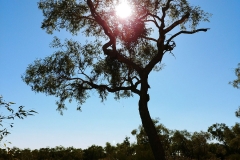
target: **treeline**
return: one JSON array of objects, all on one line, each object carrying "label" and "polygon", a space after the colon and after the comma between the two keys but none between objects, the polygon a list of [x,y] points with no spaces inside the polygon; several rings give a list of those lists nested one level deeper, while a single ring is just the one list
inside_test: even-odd
[{"label": "treeline", "polygon": [[[214,124],[208,128],[208,132],[197,132],[191,133],[186,130],[181,131],[168,129],[164,126],[158,123],[158,120],[154,120],[158,133],[162,135],[161,140],[165,148],[166,158],[169,160],[240,160],[240,124],[238,123],[231,127],[229,127],[224,124]],[[0,159],[3,160],[154,160],[150,146],[146,135],[142,126],[141,126],[130,133],[136,137],[136,142],[130,144],[129,137],[127,137],[122,142],[112,146],[108,141],[104,147],[93,145],[85,149],[78,149],[71,147],[66,148],[62,146],[58,146],[54,148],[42,148],[38,150],[22,149],[14,147],[10,150],[2,149],[0,151]]]}]

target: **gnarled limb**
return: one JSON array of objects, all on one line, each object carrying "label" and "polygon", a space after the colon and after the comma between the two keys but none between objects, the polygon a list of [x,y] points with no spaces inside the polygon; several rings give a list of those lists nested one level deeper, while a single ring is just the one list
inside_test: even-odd
[{"label": "gnarled limb", "polygon": [[[122,86],[111,88],[113,87],[109,87],[109,85],[99,84],[97,84],[90,80],[91,81],[84,80],[81,78],[74,78],[66,77],[62,77],[62,78],[67,80],[69,81],[73,80],[77,80],[81,81],[80,86],[87,90],[96,89],[102,89],[107,90],[107,91],[112,93],[120,91],[128,90],[133,92],[139,95],[140,93],[140,92],[137,88],[138,83],[133,84],[135,85],[127,86]],[[87,85],[91,87],[84,87],[82,86],[86,86]]]},{"label": "gnarled limb", "polygon": [[[107,43],[102,46],[104,47],[102,47],[105,54],[110,56],[113,55],[115,55],[111,57],[113,57],[119,61],[127,65],[132,67],[133,68],[138,72],[141,72],[142,68],[138,65],[132,61],[126,58],[118,52],[116,50],[116,38],[115,36],[107,24],[98,14],[95,9],[91,0],[87,0],[87,3],[90,9],[92,15],[95,19],[98,24],[102,27],[105,33],[109,38],[110,39]],[[108,46],[109,47],[112,46],[112,52],[109,52]]]}]

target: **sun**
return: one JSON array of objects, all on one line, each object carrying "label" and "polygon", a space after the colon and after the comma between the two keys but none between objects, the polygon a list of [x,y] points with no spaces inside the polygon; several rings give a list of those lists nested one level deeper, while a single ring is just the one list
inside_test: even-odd
[{"label": "sun", "polygon": [[120,17],[120,18],[124,18],[122,19],[129,17],[132,13],[132,9],[128,3],[124,0],[122,0],[116,7],[116,15]]}]

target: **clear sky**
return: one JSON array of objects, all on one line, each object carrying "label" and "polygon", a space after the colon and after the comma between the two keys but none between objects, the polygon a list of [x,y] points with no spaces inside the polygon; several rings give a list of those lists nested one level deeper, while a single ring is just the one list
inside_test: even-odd
[{"label": "clear sky", "polygon": [[[12,101],[16,103],[15,107],[23,105],[27,108],[36,110],[39,114],[22,120],[14,120],[15,125],[13,129],[9,129],[11,133],[5,140],[12,142],[12,146],[16,146],[20,148],[29,148],[54,147],[58,145],[62,145],[66,147],[71,146],[78,148],[86,148],[92,144],[104,146],[107,141],[113,144],[122,142],[126,136],[130,136],[132,141],[136,140],[131,135],[131,131],[139,126],[141,122],[138,110],[138,96],[128,99],[123,99],[119,101],[115,101],[111,95],[103,104],[98,97],[97,93],[93,93],[91,97],[82,107],[82,112],[76,111],[76,103],[67,104],[68,109],[62,117],[56,110],[55,99],[57,98],[40,93],[35,93],[22,81],[21,76],[24,72],[27,66],[37,58],[43,58],[55,52],[49,46],[54,36],[58,36],[62,38],[69,38],[71,35],[63,31],[49,35],[43,30],[40,27],[43,17],[41,12],[37,7],[37,0],[0,0],[0,17],[1,21],[0,30],[0,93],[6,101]],[[192,35],[182,35],[176,39],[177,46],[173,52],[175,57],[167,53],[162,61],[166,66],[163,71],[151,73],[149,81],[151,88],[149,92],[150,96],[149,108],[152,118],[160,117],[160,122],[170,129],[187,130],[191,132],[205,130],[214,123],[225,123],[230,126],[240,121],[235,117],[234,113],[240,104],[240,90],[235,89],[227,83],[236,78],[234,74],[234,69],[240,61],[240,30],[240,0],[189,0],[194,5],[200,5],[204,10],[213,14],[210,23],[204,23],[199,27],[212,28],[206,32],[202,32]],[[78,36],[73,38],[81,41],[85,41],[84,36]]]}]

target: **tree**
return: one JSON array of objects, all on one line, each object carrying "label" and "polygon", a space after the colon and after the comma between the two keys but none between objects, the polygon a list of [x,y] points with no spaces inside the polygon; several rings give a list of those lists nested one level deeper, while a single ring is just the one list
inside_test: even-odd
[{"label": "tree", "polygon": [[[76,36],[80,31],[84,37],[91,37],[90,41],[83,45],[77,41],[71,40],[66,40],[63,44],[58,37],[53,39],[52,47],[61,49],[50,56],[43,59],[39,59],[30,64],[22,78],[34,91],[46,93],[48,95],[54,95],[60,99],[57,101],[58,109],[62,114],[62,110],[66,108],[65,101],[75,99],[79,102],[78,110],[81,110],[81,106],[90,95],[89,92],[96,90],[103,102],[107,97],[108,93],[113,93],[116,99],[130,97],[134,94],[139,96],[139,112],[142,122],[144,128],[148,137],[155,159],[165,160],[164,149],[153,123],[148,109],[148,102],[150,98],[148,91],[150,87],[148,83],[148,76],[153,71],[159,71],[162,67],[162,59],[165,53],[171,53],[176,46],[175,38],[183,34],[194,34],[198,32],[206,32],[208,28],[195,28],[203,21],[208,21],[210,14],[206,13],[198,6],[191,6],[187,0],[133,0],[128,2],[134,10],[132,15],[124,19],[118,17],[115,12],[116,5],[120,1],[112,0],[101,1],[99,0],[40,0],[38,7],[42,10],[44,18],[41,27],[51,34],[56,30],[65,29]],[[179,31],[176,31],[178,26],[180,26]]]},{"label": "tree", "polygon": [[116,147],[111,145],[109,142],[107,142],[105,148],[104,146],[104,150],[106,154],[106,160],[117,160],[116,155]]},{"label": "tree", "polygon": [[[129,137],[125,137],[125,138],[122,143],[117,143],[114,152],[115,150],[115,154],[113,158],[110,159],[112,160],[116,160],[120,159],[129,160],[133,160],[137,158],[134,157],[136,153],[135,152],[133,145],[130,143],[129,139],[130,139]],[[109,158],[108,156],[107,158]],[[106,150],[105,151],[106,153]]]},{"label": "tree", "polygon": [[[221,157],[221,159],[225,159],[228,156],[233,157],[240,157],[240,140],[239,142],[240,136],[240,124],[238,123],[234,124],[236,125],[231,127],[231,128],[222,123],[220,124],[214,124],[208,128],[208,131],[211,135],[213,139],[215,139],[221,143],[218,147],[220,151],[220,153],[218,150],[217,156]],[[239,158],[235,158],[237,159]]]},{"label": "tree", "polygon": [[184,131],[180,131],[176,130],[175,132],[174,130],[173,136],[171,138],[171,156],[178,156],[180,154],[182,156],[187,157],[191,157],[192,159],[192,155],[190,147],[191,147],[190,142],[191,134],[185,130]]},{"label": "tree", "polygon": [[193,150],[193,154],[195,158],[199,160],[202,159],[209,159],[210,157],[210,156],[208,152],[208,148],[209,144],[207,143],[210,138],[210,134],[206,132],[200,131],[202,132],[194,132],[191,138]]},{"label": "tree", "polygon": [[24,106],[19,106],[17,111],[14,111],[13,107],[10,106],[16,103],[12,102],[6,102],[4,101],[2,96],[0,94],[0,105],[1,111],[4,111],[5,108],[6,112],[7,110],[9,114],[5,114],[5,115],[1,113],[0,116],[0,127],[1,125],[0,132],[0,142],[1,142],[3,138],[9,134],[11,133],[8,131],[8,127],[13,127],[14,123],[7,123],[5,122],[5,124],[9,124],[9,126],[4,126],[3,123],[4,121],[12,120],[10,119],[14,120],[14,118],[24,119],[26,117],[32,115],[34,115],[34,113],[38,113],[36,111],[32,110],[24,110]]},{"label": "tree", "polygon": [[93,145],[88,148],[82,151],[84,152],[83,155],[83,160],[97,160],[105,158],[106,156],[104,152],[104,151],[103,147],[94,145]]}]

